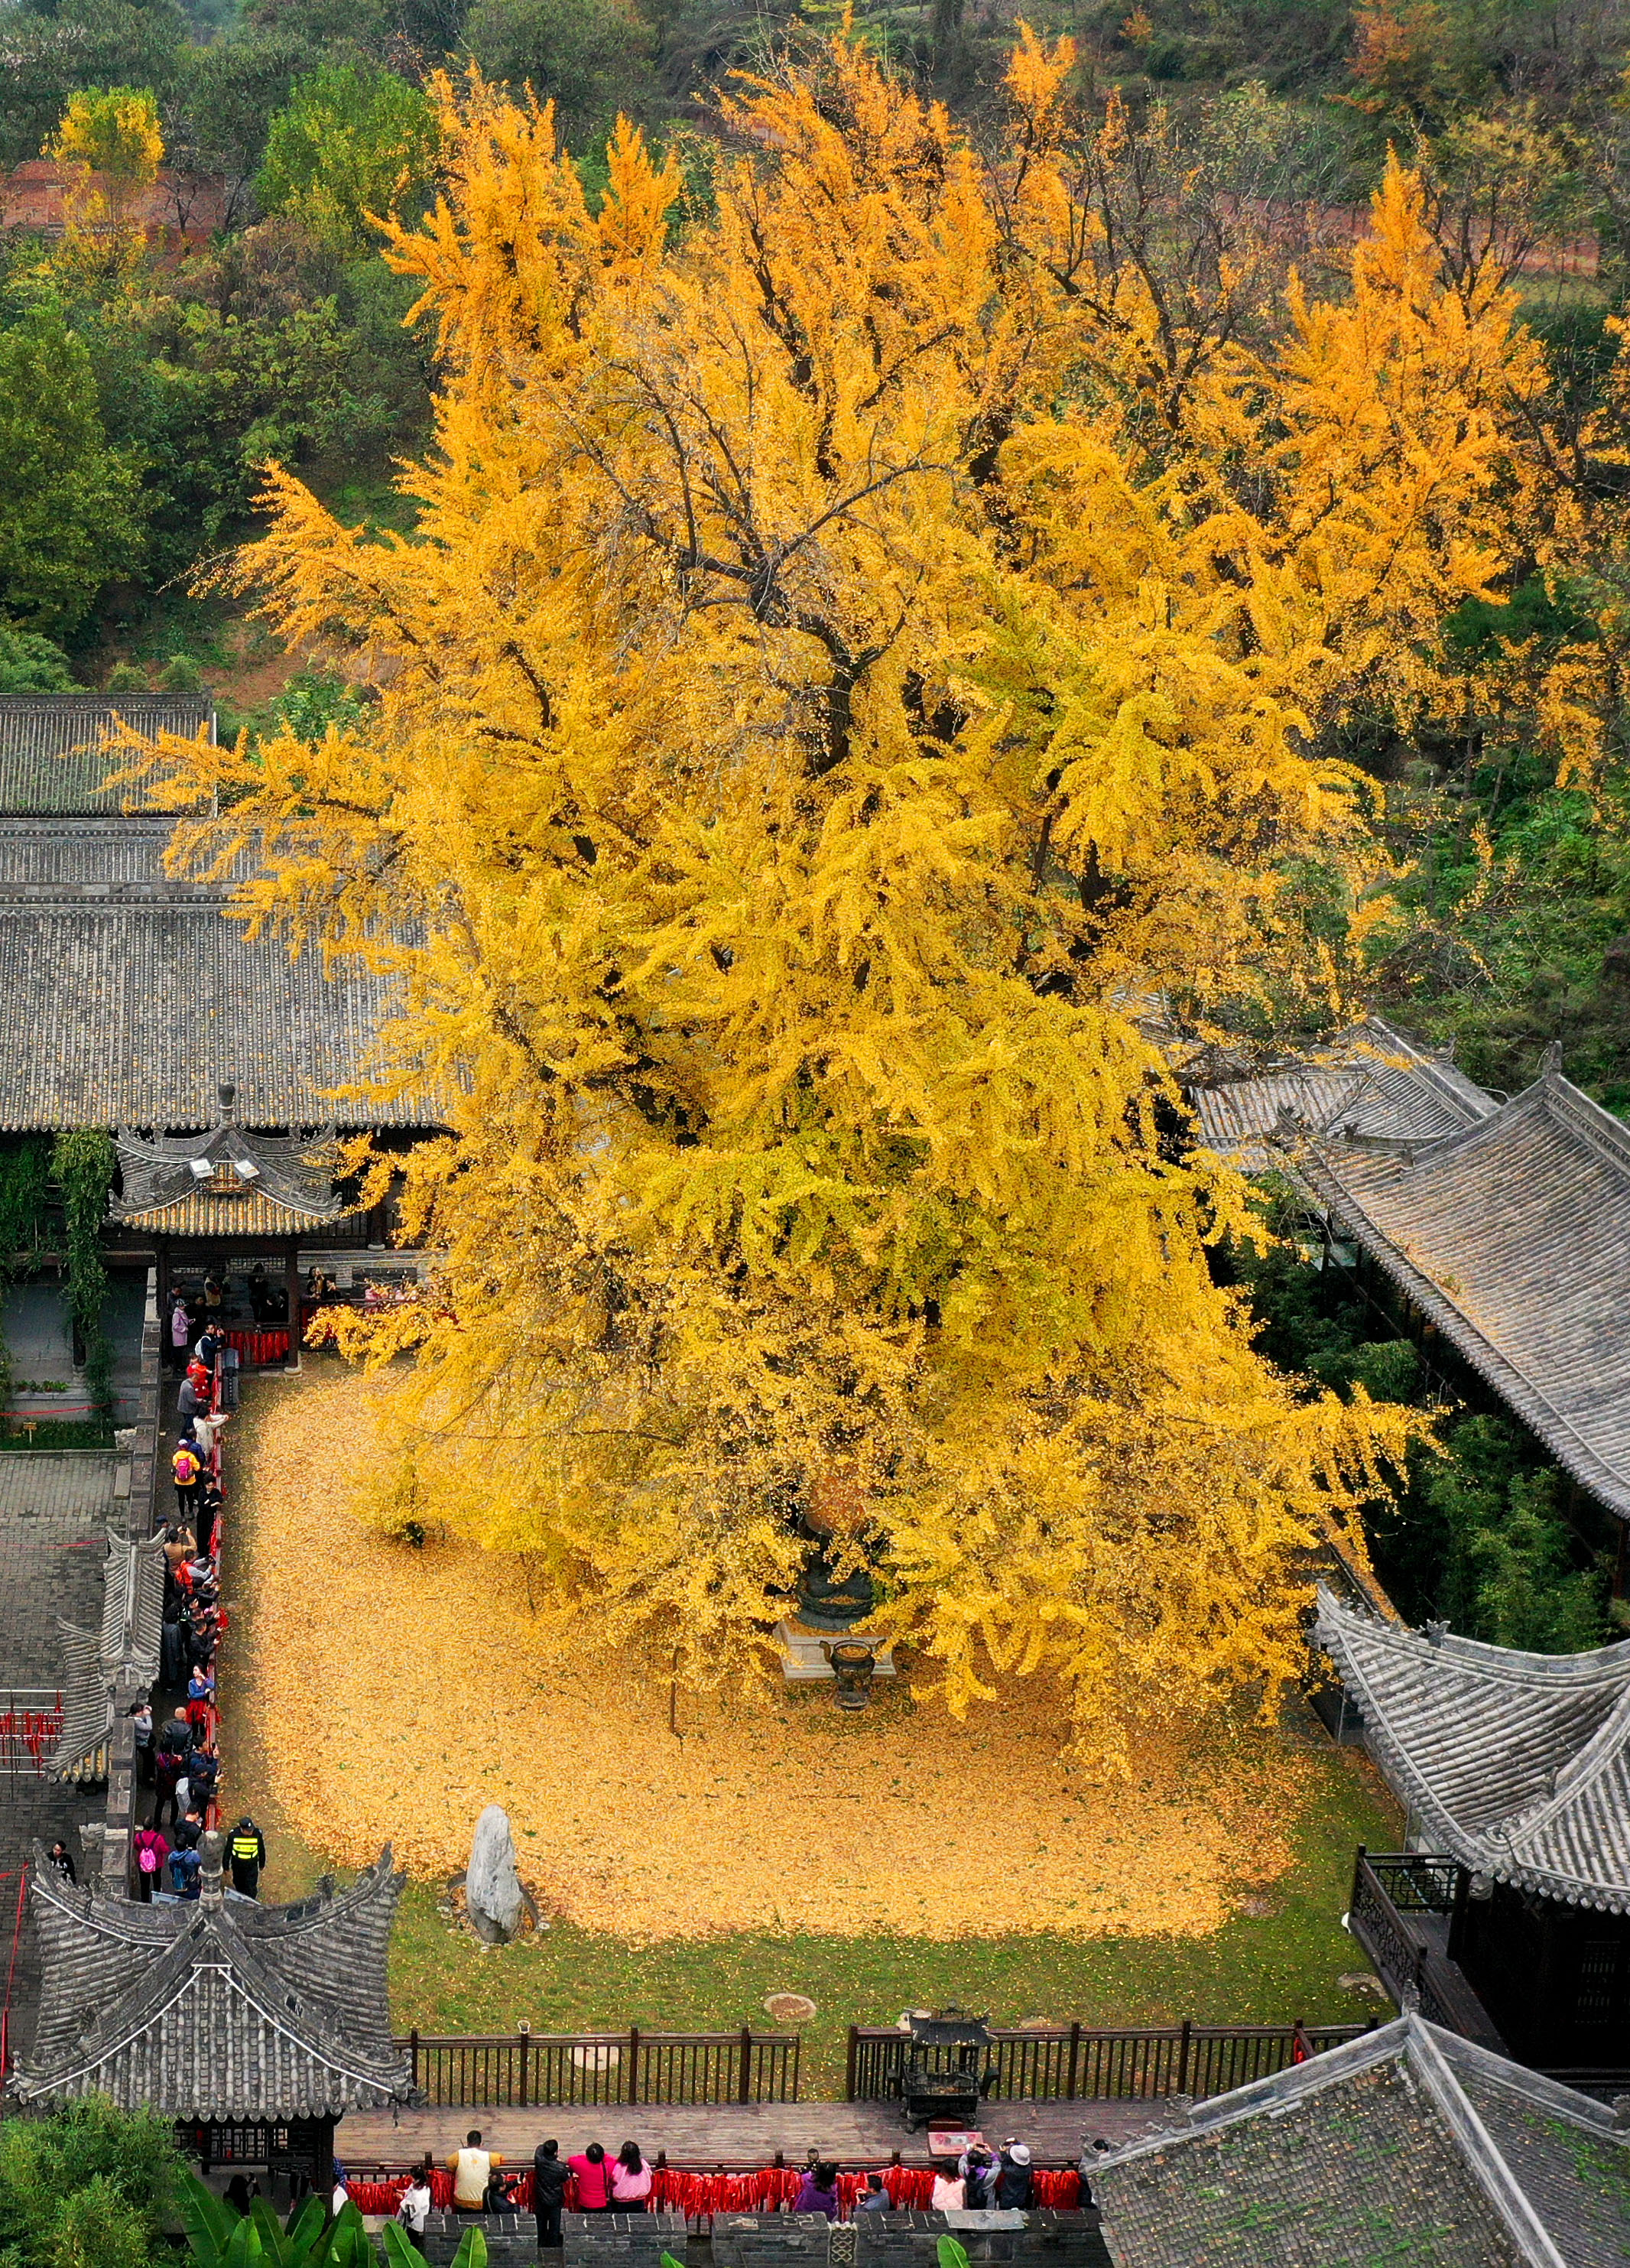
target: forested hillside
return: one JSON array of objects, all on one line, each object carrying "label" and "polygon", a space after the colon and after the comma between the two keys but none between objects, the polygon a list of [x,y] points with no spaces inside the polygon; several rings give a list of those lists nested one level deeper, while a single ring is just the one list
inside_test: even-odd
[{"label": "forested hillside", "polygon": [[[1060,396],[1109,421],[1119,460],[1247,669],[1281,644],[1288,588],[1344,594],[1295,688],[1295,753],[1347,822],[1230,837],[1252,875],[1249,926],[1186,996],[1179,956],[1166,959],[1165,1009],[1177,1023],[1282,1048],[1376,1007],[1502,1092],[1527,1084],[1554,1041],[1570,1075],[1613,1109],[1630,1105],[1630,794],[1620,691],[1630,648],[1630,359],[1621,327],[1630,250],[1630,0],[1113,0],[1106,5],[938,0],[849,11],[884,70],[941,100],[985,167],[1002,291],[1019,256],[1091,322],[1098,357],[1060,370]],[[218,571],[261,521],[267,468],[288,468],[349,526],[419,534],[428,475],[396,481],[393,463],[431,452],[448,334],[411,316],[430,271],[404,238],[474,161],[448,123],[487,99],[469,75],[547,103],[609,245],[634,161],[606,154],[620,114],[645,130],[672,243],[719,225],[723,164],[779,146],[741,88],[801,57],[836,114],[849,99],[821,59],[846,11],[815,0],[9,0],[0,11],[0,161],[15,172],[0,284],[0,690],[208,681],[244,741],[245,793],[273,726],[366,728],[378,697],[312,619],[285,638],[250,613]],[[1412,1611],[1446,1605],[1463,1626],[1524,1644],[1582,1644],[1608,1626],[1604,1545],[1531,1440],[1471,1400],[1412,1454],[1406,1517],[1382,1528],[1383,1566]],[[1238,1256],[1275,1362],[1349,1394],[1419,1399],[1408,1364],[1338,1287],[1311,1282],[1281,1248],[1265,1262]],[[1052,524],[1040,469],[980,537],[1034,573]],[[1044,148],[1070,229],[1042,255],[1019,223]],[[1020,12],[1065,70],[1040,110],[1010,77]],[[19,188],[42,157],[55,168],[63,225],[36,226]],[[959,436],[953,478],[982,492],[1010,435],[993,429],[981,453]],[[1080,893],[1089,924],[1124,910],[1094,854]],[[1134,545],[1081,572],[1135,593]],[[1391,232],[1376,261],[1355,256],[1381,194]]]}]

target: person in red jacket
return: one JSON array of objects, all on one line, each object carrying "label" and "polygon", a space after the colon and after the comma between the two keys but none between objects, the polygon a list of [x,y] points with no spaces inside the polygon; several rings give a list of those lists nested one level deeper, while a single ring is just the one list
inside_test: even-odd
[{"label": "person in red jacket", "polygon": [[586,2213],[600,2213],[613,2211],[612,2169],[602,2145],[596,2142],[589,2145],[585,2152],[571,2157],[568,2163],[577,2182],[578,2210]]}]

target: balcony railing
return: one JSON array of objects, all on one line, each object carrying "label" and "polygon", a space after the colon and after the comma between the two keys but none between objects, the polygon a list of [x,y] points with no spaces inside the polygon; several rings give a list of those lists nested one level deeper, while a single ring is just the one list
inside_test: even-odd
[{"label": "balcony railing", "polygon": [[1417,2010],[1427,2020],[1503,2054],[1504,2043],[1474,1991],[1447,1951],[1448,1926],[1465,1892],[1465,1872],[1452,1858],[1408,1853],[1373,1855],[1361,1849],[1357,1859],[1348,1920],[1352,1933],[1369,1955],[1388,1992],[1402,2008]]}]

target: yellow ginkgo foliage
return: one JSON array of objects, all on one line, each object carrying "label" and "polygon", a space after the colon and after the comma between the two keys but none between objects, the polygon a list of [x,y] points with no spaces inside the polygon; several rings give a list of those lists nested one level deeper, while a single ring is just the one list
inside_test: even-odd
[{"label": "yellow ginkgo foliage", "polygon": [[438,328],[445,374],[435,453],[403,477],[422,510],[411,538],[348,530],[286,475],[248,567],[285,638],[365,652],[381,693],[366,730],[153,756],[221,790],[227,820],[183,828],[179,858],[268,846],[246,913],[400,969],[406,1011],[390,1044],[435,1087],[447,1130],[408,1167],[407,1217],[444,1261],[434,1294],[349,1327],[346,1345],[379,1365],[402,1461],[372,1482],[388,1517],[436,1517],[533,1562],[543,1620],[613,1641],[652,1632],[699,1678],[760,1649],[818,1527],[877,1572],[883,1621],[957,1705],[992,1678],[1047,1672],[1073,1692],[1076,1736],[1109,1754],[1127,1711],[1283,1677],[1296,1666],[1298,1556],[1349,1514],[1400,1439],[1384,1412],[1305,1395],[1262,1361],[1206,1249],[1245,1205],[1234,1175],[1181,1145],[1149,1008],[1163,998],[1198,1017],[1281,950],[1277,878],[1298,855],[1355,856],[1363,813],[1355,781],[1315,753],[1324,721],[1406,681],[1415,642],[1497,563],[1495,397],[1520,348],[1507,302],[1440,291],[1413,182],[1392,172],[1340,305],[1289,300],[1280,351],[1200,320],[1186,335],[1106,228],[1061,104],[1068,54],[1027,40],[1013,64],[1013,140],[998,166],[847,39],[739,92],[713,208],[679,225],[680,178],[620,127],[598,211],[541,113],[483,87],[440,88],[448,191],[426,225],[388,241]]},{"label": "yellow ginkgo foliage", "polygon": [[155,180],[165,151],[156,101],[151,91],[116,87],[81,89],[71,96],[57,131],[48,146],[48,154],[65,165],[84,166],[135,188],[148,186]]}]

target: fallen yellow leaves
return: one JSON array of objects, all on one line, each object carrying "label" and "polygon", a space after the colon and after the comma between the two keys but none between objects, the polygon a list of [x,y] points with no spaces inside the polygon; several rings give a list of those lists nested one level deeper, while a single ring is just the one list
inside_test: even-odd
[{"label": "fallen yellow leaves", "polygon": [[1041,1683],[1023,1683],[961,1722],[886,1690],[863,1717],[841,1717],[825,1688],[678,1699],[679,1739],[669,1731],[670,1688],[658,1665],[600,1657],[543,1655],[518,1563],[455,1543],[415,1550],[367,1529],[340,1507],[356,1473],[390,1473],[366,1385],[324,1361],[248,1413],[236,1441],[229,1590],[254,1599],[253,1657],[226,1663],[228,1705],[247,1710],[275,1801],[299,1834],[342,1865],[364,1863],[389,1839],[411,1873],[435,1881],[463,1869],[476,1815],[491,1800],[509,1811],[525,1875],[552,1910],[588,1928],[641,1940],[769,1928],[853,1934],[875,1930],[945,1939],[1025,1932],[1207,1935],[1229,1918],[1243,1879],[1261,1885],[1290,1864],[1289,1829],[1311,1791],[1311,1768],[1223,1732],[1199,1750],[1167,1736],[1139,1743],[1131,1783],[1085,1784],[1059,1763],[1059,1697]]}]

